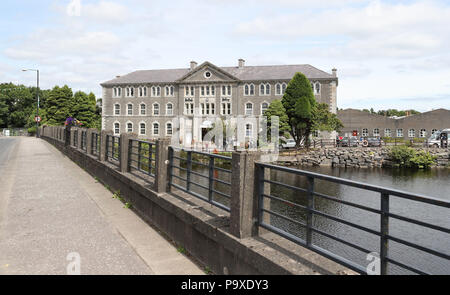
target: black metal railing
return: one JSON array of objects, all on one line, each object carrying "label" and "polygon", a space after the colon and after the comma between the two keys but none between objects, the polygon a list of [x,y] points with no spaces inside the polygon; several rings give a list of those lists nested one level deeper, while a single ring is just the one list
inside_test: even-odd
[{"label": "black metal railing", "polygon": [[73,146],[78,147],[78,130],[74,130],[73,145]]},{"label": "black metal railing", "polygon": [[136,171],[155,178],[156,170],[156,147],[155,143],[138,140],[129,139],[128,160],[128,164],[129,168],[132,173]]},{"label": "black metal railing", "polygon": [[114,164],[119,165],[120,161],[120,153],[121,149],[120,144],[120,137],[116,136],[108,135],[106,137],[106,160]]},{"label": "black metal railing", "polygon": [[82,130],[81,133],[81,149],[86,152],[87,150],[87,143],[86,145],[87,139],[87,131]]},{"label": "black metal railing", "polygon": [[[379,245],[377,250],[380,256],[380,271],[382,275],[387,274],[388,264],[391,264],[411,272],[419,274],[429,274],[415,266],[394,260],[390,255],[389,246],[390,241],[424,252],[443,259],[450,260],[450,255],[395,236],[390,233],[389,225],[391,219],[426,228],[446,234],[450,234],[450,229],[445,227],[400,215],[389,210],[392,205],[390,196],[404,200],[418,202],[423,205],[427,204],[443,208],[450,208],[450,201],[442,200],[408,193],[335,177],[284,167],[260,163],[256,163],[255,176],[258,184],[257,193],[259,200],[259,226],[286,238],[362,274],[367,272],[366,268],[355,262],[317,245],[313,240],[313,234],[327,238],[367,254],[375,251],[363,247],[352,242],[347,239],[338,237],[322,229],[317,228],[313,222],[315,217],[325,218],[329,221],[341,224],[379,237]],[[379,195],[379,209],[319,193],[315,187],[315,180],[342,185],[373,192]],[[320,211],[314,204],[318,199],[331,201],[377,215],[379,219],[379,224],[373,225],[379,229],[372,229],[366,226],[345,220],[327,212]],[[289,175],[298,175],[306,177],[306,188],[299,187],[268,179],[267,171],[283,172],[288,174],[283,179]],[[272,211],[265,203],[267,199],[273,202],[280,202],[300,210],[305,214],[303,220],[299,220],[281,213]],[[294,201],[290,201],[266,191],[268,184],[272,189],[272,185],[281,187],[286,190],[294,191],[297,196],[306,195],[302,205]],[[306,238],[303,239],[297,235],[290,233],[287,229],[273,224],[264,217],[281,219],[293,226],[303,228]]]},{"label": "black metal railing", "polygon": [[94,132],[92,133],[91,146],[91,150],[93,155],[98,156],[100,147],[100,137],[98,133]]},{"label": "black metal railing", "polygon": [[[230,211],[231,188],[231,157],[188,150],[179,150],[169,147],[169,186],[175,188],[192,195],[211,204],[227,211]],[[204,175],[206,171],[209,175]],[[179,165],[175,165],[177,161]]]}]

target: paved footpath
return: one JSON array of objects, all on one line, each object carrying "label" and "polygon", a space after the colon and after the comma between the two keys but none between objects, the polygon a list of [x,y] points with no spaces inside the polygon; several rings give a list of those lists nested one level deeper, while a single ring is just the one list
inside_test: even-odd
[{"label": "paved footpath", "polygon": [[69,264],[72,266],[79,254],[81,274],[162,274],[203,274],[202,270],[186,257],[181,254],[167,241],[118,200],[112,198],[112,194],[88,174],[45,141],[34,138],[22,137],[18,138],[0,138],[0,274],[55,274],[66,275]]}]

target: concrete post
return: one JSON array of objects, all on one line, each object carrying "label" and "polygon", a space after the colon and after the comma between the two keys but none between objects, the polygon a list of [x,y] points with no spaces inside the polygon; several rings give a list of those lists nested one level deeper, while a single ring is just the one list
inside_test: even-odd
[{"label": "concrete post", "polygon": [[[244,238],[257,235],[258,233],[258,218],[259,214],[258,209],[258,197],[257,193],[259,184],[256,183],[255,172],[255,162],[261,159],[262,152],[243,152],[233,152],[232,157],[231,202],[230,225],[230,233],[239,238]],[[269,194],[269,186],[265,186],[265,193]],[[266,179],[270,179],[270,175],[266,175]],[[267,205],[263,206],[267,209]]]},{"label": "concrete post", "polygon": [[130,146],[129,145],[130,139],[135,139],[138,137],[137,134],[129,133],[124,133],[120,135],[120,171],[124,173],[129,172],[129,167],[128,163],[129,157],[129,150]]},{"label": "concrete post", "polygon": [[154,188],[158,193],[162,193],[167,192],[168,185],[167,180],[168,182],[168,165],[169,161],[168,156],[168,150],[171,140],[169,139],[158,139],[156,142],[156,163],[155,184]]},{"label": "concrete post", "polygon": [[78,129],[74,127],[73,126],[70,130],[70,139],[69,146],[73,146],[74,145],[75,131],[76,130]]},{"label": "concrete post", "polygon": [[81,150],[82,144],[82,134],[83,130],[82,128],[78,128],[78,142],[77,142],[78,144],[76,148]]},{"label": "concrete post", "polygon": [[107,135],[113,135],[113,132],[111,131],[106,131],[102,130],[101,133],[100,146],[99,155],[99,159],[100,161],[104,161],[106,160],[106,156],[107,150],[106,152],[107,143],[106,145]]},{"label": "concrete post", "polygon": [[88,155],[92,155],[92,137],[93,131],[96,129],[89,128],[91,129],[87,129],[86,134],[86,152]]}]

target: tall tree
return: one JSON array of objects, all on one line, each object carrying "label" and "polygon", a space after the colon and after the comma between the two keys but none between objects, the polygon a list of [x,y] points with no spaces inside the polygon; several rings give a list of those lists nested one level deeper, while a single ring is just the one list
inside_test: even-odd
[{"label": "tall tree", "polygon": [[264,113],[264,115],[267,119],[267,127],[268,131],[267,138],[270,142],[271,138],[270,135],[272,123],[272,117],[274,116],[279,117],[279,136],[285,138],[289,137],[290,126],[289,123],[289,118],[283,105],[281,101],[282,100],[275,100],[273,101],[272,101],[268,108]]},{"label": "tall tree", "polygon": [[282,99],[282,103],[286,111],[289,121],[290,128],[289,132],[296,143],[297,147],[300,147],[302,143],[308,144],[309,138],[312,131],[313,109],[315,107],[316,103],[311,84],[304,74],[300,73],[296,73],[293,78],[289,83],[286,89],[286,91]]},{"label": "tall tree", "polygon": [[73,100],[72,109],[71,115],[78,120],[84,124],[82,125],[88,128],[92,128],[96,126],[97,115],[96,112],[96,100],[95,96],[92,92],[88,95],[81,91],[75,93]]},{"label": "tall tree", "polygon": [[340,120],[338,119],[337,115],[329,111],[329,106],[325,103],[316,104],[313,110],[313,122],[312,131],[335,131],[339,132],[344,126]]},{"label": "tall tree", "polygon": [[73,94],[72,90],[66,85],[62,87],[56,86],[49,92],[46,102],[46,107],[48,122],[49,125],[60,125],[64,124],[65,120],[71,113],[72,105],[73,99],[72,101]]}]

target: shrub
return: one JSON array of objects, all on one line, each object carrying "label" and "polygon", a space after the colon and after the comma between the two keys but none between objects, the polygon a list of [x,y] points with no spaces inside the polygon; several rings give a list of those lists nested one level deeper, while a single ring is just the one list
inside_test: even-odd
[{"label": "shrub", "polygon": [[428,152],[422,151],[418,151],[415,156],[411,158],[411,163],[416,167],[421,169],[428,168],[434,164],[436,159],[436,157],[432,155]]},{"label": "shrub", "polygon": [[407,146],[398,146],[390,149],[389,158],[395,163],[401,167],[414,168],[419,168],[421,169],[428,168],[435,163],[436,157],[431,155],[429,152],[421,151],[417,151],[414,149]]},{"label": "shrub", "polygon": [[36,134],[37,128],[38,127],[35,126],[28,128],[28,130],[27,130],[29,135],[32,136],[34,136]]}]

